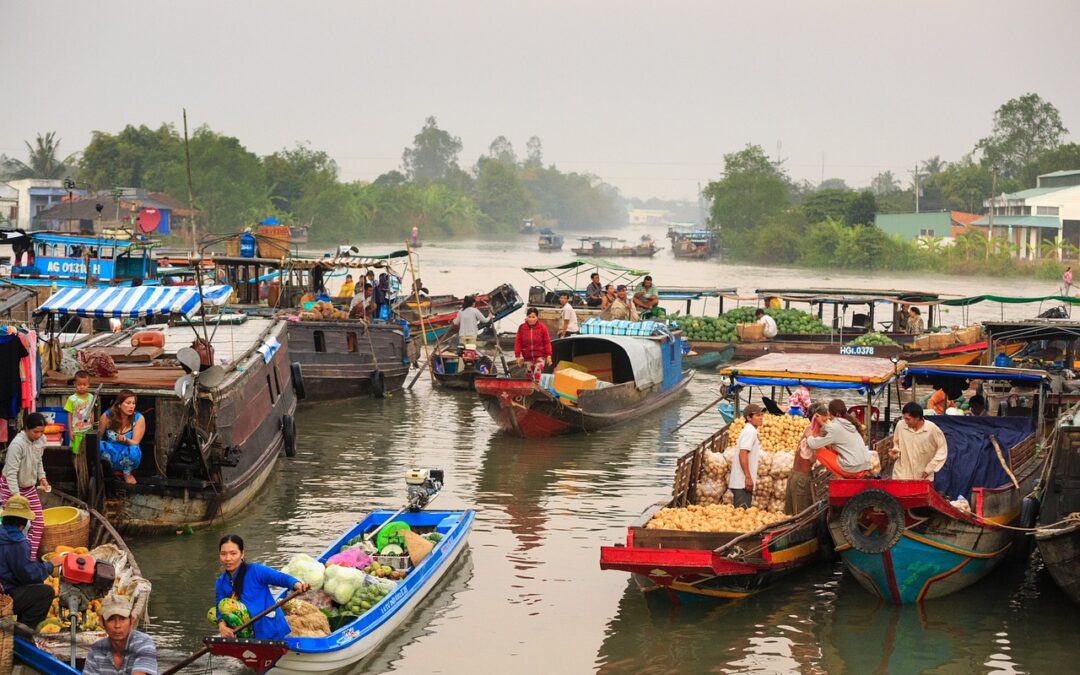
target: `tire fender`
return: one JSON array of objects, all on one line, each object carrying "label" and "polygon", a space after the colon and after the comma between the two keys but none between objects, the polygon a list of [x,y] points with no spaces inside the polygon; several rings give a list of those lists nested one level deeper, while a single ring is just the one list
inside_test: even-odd
[{"label": "tire fender", "polygon": [[[840,516],[840,522],[842,533],[849,544],[858,551],[868,554],[880,554],[892,548],[902,537],[905,524],[905,511],[896,499],[882,489],[867,489],[855,495],[844,506]],[[866,519],[870,519],[877,526],[873,536],[865,531]]]},{"label": "tire fender", "polygon": [[306,396],[302,371],[300,362],[291,362],[291,375],[294,391],[298,400],[304,400]]},{"label": "tire fender", "polygon": [[295,421],[292,415],[285,414],[281,420],[281,426],[285,455],[288,457],[294,457],[296,453],[296,436]]},{"label": "tire fender", "polygon": [[383,372],[376,368],[371,375],[371,387],[372,395],[376,398],[383,398],[386,392],[385,385],[385,380]]}]

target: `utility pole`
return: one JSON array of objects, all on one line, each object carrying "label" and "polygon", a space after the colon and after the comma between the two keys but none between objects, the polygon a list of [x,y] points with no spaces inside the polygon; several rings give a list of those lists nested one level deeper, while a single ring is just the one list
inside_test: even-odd
[{"label": "utility pole", "polygon": [[186,173],[188,192],[188,207],[191,212],[190,219],[190,228],[192,251],[193,255],[198,252],[197,237],[197,229],[193,196],[193,191],[190,154],[186,108],[182,109],[183,120],[184,142]]},{"label": "utility pole", "polygon": [[912,174],[914,186],[915,206],[915,212],[920,213],[920,191],[919,179],[920,177],[918,167],[918,162],[916,162],[914,170]]},{"label": "utility pole", "polygon": [[988,214],[988,227],[986,253],[986,260],[989,260],[992,241],[993,239],[993,217],[996,198],[997,167],[995,163],[992,167],[992,186],[990,204],[990,208]]}]

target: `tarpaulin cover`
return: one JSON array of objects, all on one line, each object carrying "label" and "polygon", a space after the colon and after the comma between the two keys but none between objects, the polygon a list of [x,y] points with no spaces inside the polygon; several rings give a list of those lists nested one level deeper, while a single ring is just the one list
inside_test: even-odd
[{"label": "tarpaulin cover", "polygon": [[670,338],[671,334],[666,324],[649,320],[633,322],[624,320],[603,320],[594,317],[580,325],[580,334],[587,335],[644,336],[666,336]]},{"label": "tarpaulin cover", "polygon": [[201,306],[204,299],[217,306],[225,304],[233,290],[228,285],[204,286],[201,297],[197,286],[156,286],[89,288],[66,288],[58,291],[36,310],[37,314],[53,313],[103,318],[130,318],[174,314],[186,315]]},{"label": "tarpaulin cover", "polygon": [[948,457],[944,466],[935,476],[934,485],[937,492],[951,500],[962,496],[971,501],[971,489],[977,487],[994,488],[1009,484],[1010,480],[998,459],[989,437],[994,436],[1001,448],[1005,461],[1009,462],[1009,449],[1033,433],[1033,421],[1027,417],[980,417],[939,415],[926,418],[942,430],[948,444]]},{"label": "tarpaulin cover", "polygon": [[[589,348],[586,353],[594,354],[604,351],[610,352],[621,351],[626,358],[632,372],[636,387],[643,390],[655,385],[661,385],[664,381],[664,362],[659,343],[651,339],[636,337],[609,335],[576,335],[556,341],[553,346],[555,360],[571,360],[575,353],[584,353],[578,351],[578,345],[587,345],[591,342],[603,341],[605,349],[600,350]],[[613,365],[618,365],[617,359],[613,358]]]},{"label": "tarpaulin cover", "polygon": [[909,365],[906,371],[907,375],[925,376],[930,377],[976,379],[989,380],[1003,380],[1017,382],[1040,382],[1047,379],[1047,375],[1045,371],[999,368],[965,367],[953,367],[939,365],[924,367]]}]

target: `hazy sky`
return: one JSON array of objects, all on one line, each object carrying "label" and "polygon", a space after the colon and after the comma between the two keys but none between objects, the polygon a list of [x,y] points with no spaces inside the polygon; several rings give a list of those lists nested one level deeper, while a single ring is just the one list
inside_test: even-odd
[{"label": "hazy sky", "polygon": [[126,124],[180,123],[183,106],[191,121],[237,137],[252,151],[263,155],[303,140],[335,157],[344,180],[369,179],[400,165],[401,153],[429,115],[464,142],[461,164],[468,168],[498,134],[507,135],[521,156],[530,135],[542,138],[546,161],[562,169],[595,173],[633,197],[691,198],[722,170],[722,156],[753,142],[784,158],[784,166],[796,179],[842,178],[854,186],[866,185],[877,172],[889,169],[907,181],[915,161],[934,155],[957,160],[990,131],[994,109],[1011,98],[1032,90],[1058,107],[1072,139],[1080,139],[1080,3],[1070,0],[1025,4],[992,0],[873,2],[814,0],[784,2],[523,0],[480,2],[339,1],[76,2],[0,0],[0,152],[24,158],[23,141],[53,129],[62,139],[62,154],[84,148],[92,130],[118,131]]}]

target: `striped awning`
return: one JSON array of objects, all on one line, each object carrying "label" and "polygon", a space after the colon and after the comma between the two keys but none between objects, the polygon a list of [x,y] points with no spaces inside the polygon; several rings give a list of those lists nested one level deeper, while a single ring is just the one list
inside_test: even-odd
[{"label": "striped awning", "polygon": [[89,288],[67,288],[59,290],[35,311],[39,314],[52,313],[102,318],[130,318],[174,314],[187,315],[201,306],[203,299],[216,306],[225,304],[233,289],[227,285],[203,286],[203,293],[201,297],[197,286],[156,286]]}]

